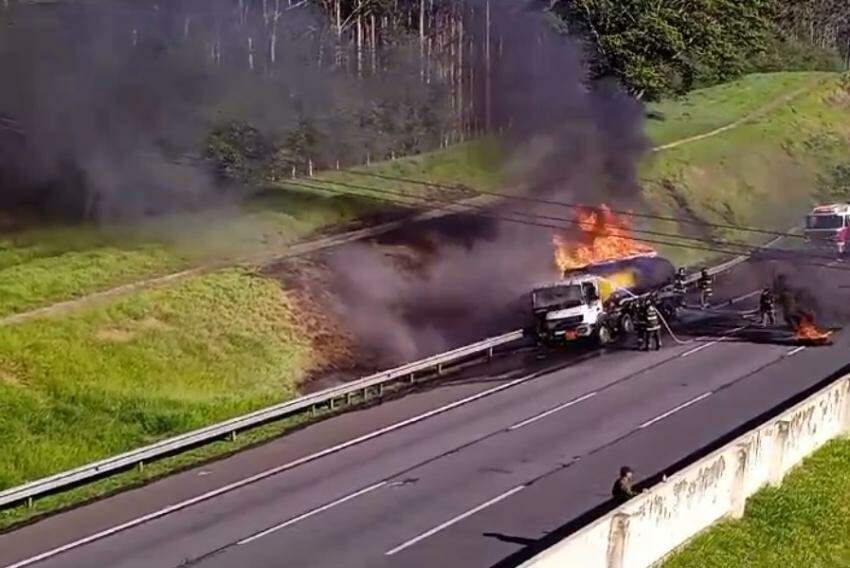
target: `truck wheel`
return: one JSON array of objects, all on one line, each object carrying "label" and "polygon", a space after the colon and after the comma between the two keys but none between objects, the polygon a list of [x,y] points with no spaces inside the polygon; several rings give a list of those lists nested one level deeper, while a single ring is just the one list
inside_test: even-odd
[{"label": "truck wheel", "polygon": [[630,315],[626,314],[621,318],[620,325],[621,330],[624,335],[632,335],[635,331],[635,327],[633,319]]},{"label": "truck wheel", "polygon": [[599,327],[597,334],[597,341],[600,346],[605,346],[611,343],[613,339],[613,335],[608,327],[604,325]]}]

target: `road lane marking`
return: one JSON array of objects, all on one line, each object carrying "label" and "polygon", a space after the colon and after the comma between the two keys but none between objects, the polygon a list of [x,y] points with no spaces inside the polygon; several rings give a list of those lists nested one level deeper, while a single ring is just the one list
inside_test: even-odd
[{"label": "road lane marking", "polygon": [[741,326],[730,331],[725,335],[718,339],[714,341],[707,343],[681,354],[679,357],[682,358],[689,356],[715,345],[726,340],[730,338],[730,336],[749,327],[750,326]]},{"label": "road lane marking", "polygon": [[652,425],[704,399],[712,395],[712,391],[709,391],[687,402],[682,404],[675,408],[640,425],[638,429],[643,429]]},{"label": "road lane marking", "polygon": [[247,478],[172,505],[80,539],[6,566],[5,568],[23,568],[80,547],[141,525],[262,480],[296,467],[365,442],[391,432],[489,396],[531,380],[539,375],[542,371],[522,376],[506,383],[402,421],[304,457],[259,473]]},{"label": "road lane marking", "polygon": [[290,519],[282,523],[269,528],[236,542],[237,545],[244,545],[264,537],[277,531],[307,519],[315,515],[380,488],[386,485],[387,481],[383,481],[365,488],[298,516]]},{"label": "road lane marking", "polygon": [[535,422],[550,415],[565,409],[589,399],[597,395],[599,392],[592,392],[551,409],[515,424],[509,427],[507,431],[512,431],[518,429]]},{"label": "road lane marking", "polygon": [[786,357],[790,357],[796,355],[796,354],[801,352],[807,348],[806,346],[800,346],[788,352],[783,356]]},{"label": "road lane marking", "polygon": [[386,552],[385,556],[391,556],[463,520],[486,508],[491,506],[499,502],[526,488],[525,484],[513,488],[502,494],[435,527],[413,538]]}]

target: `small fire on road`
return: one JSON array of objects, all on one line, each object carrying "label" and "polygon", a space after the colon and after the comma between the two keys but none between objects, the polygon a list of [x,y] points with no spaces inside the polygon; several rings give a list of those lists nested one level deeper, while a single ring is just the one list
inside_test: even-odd
[{"label": "small fire on road", "polygon": [[626,259],[641,256],[654,256],[657,252],[652,248],[635,240],[632,234],[630,223],[620,215],[616,214],[605,204],[598,207],[586,207],[579,210],[574,221],[579,233],[573,230],[554,235],[553,242],[555,249],[555,263],[561,273],[582,268],[591,265]]},{"label": "small fire on road", "polygon": [[831,336],[833,332],[826,332],[819,329],[816,325],[813,317],[809,314],[803,314],[800,318],[795,331],[796,338],[800,343],[808,345],[828,345],[832,344]]}]

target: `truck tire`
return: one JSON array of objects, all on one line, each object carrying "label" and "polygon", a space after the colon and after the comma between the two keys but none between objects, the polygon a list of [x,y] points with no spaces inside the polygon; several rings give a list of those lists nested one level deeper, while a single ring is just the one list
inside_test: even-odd
[{"label": "truck tire", "polygon": [[610,329],[605,325],[601,325],[598,329],[596,333],[596,339],[599,346],[606,346],[610,344],[613,340],[613,335]]},{"label": "truck tire", "polygon": [[626,336],[631,335],[635,333],[635,324],[633,318],[628,314],[624,314],[620,320],[620,328],[622,335]]}]

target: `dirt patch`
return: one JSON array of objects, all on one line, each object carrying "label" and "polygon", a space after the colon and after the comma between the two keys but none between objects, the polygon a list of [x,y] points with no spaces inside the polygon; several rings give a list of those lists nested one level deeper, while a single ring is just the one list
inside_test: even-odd
[{"label": "dirt patch", "polygon": [[110,343],[127,343],[133,340],[137,334],[133,331],[125,329],[112,327],[114,328],[106,328],[98,330],[95,334],[96,339],[103,342]]},{"label": "dirt patch", "polygon": [[0,367],[0,383],[13,386],[21,386],[22,382],[16,373],[13,372],[6,368]]}]

